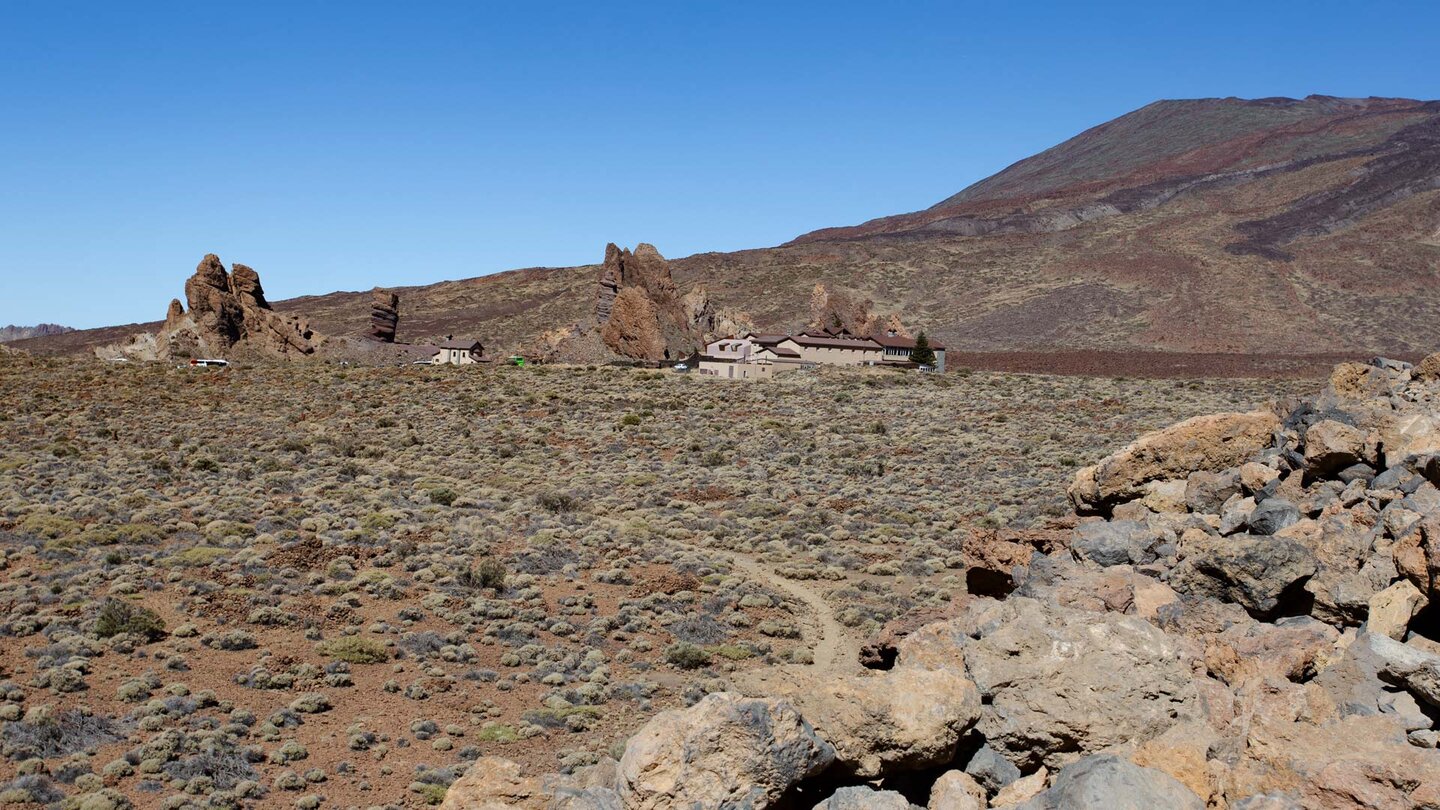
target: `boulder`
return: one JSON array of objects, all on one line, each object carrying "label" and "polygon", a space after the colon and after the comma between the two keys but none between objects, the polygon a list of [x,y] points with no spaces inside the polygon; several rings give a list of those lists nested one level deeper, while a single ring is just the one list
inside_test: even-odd
[{"label": "boulder", "polygon": [[960,738],[980,717],[980,695],[974,684],[965,678],[963,660],[956,658],[946,666],[925,667],[910,665],[817,682],[802,674],[769,688],[791,701],[819,735],[833,747],[836,768],[854,776],[869,778],[932,767],[953,761]]},{"label": "boulder", "polygon": [[1113,520],[1083,523],[1076,528],[1071,544],[1071,551],[1076,559],[1087,560],[1103,567],[1126,564],[1143,564],[1156,560],[1155,548],[1161,540],[1160,535],[1144,523],[1131,520]]},{"label": "boulder", "polygon": [[1153,768],[1145,768],[1113,755],[1101,754],[1086,757],[1062,769],[1055,778],[1052,786],[1019,807],[1025,810],[1158,810],[1204,810],[1206,804],[1182,783],[1164,772]]},{"label": "boulder", "polygon": [[1429,601],[1440,599],[1440,514],[1431,514],[1410,524],[1396,541],[1393,548],[1393,560],[1398,573],[1410,581]]},{"label": "boulder", "polygon": [[1274,678],[1299,682],[1313,675],[1335,648],[1340,636],[1339,632],[1330,626],[1309,617],[1291,617],[1272,624],[1255,622],[1234,625],[1208,640],[1205,652],[1206,666],[1211,675],[1232,686],[1238,686],[1247,682]]},{"label": "boulder", "polygon": [[1353,426],[1333,419],[1325,419],[1311,426],[1305,433],[1304,461],[1306,473],[1315,478],[1327,477],[1364,459],[1366,436],[1364,432]]},{"label": "boulder", "polygon": [[1386,418],[1379,432],[1379,440],[1384,466],[1401,463],[1411,456],[1440,452],[1440,418],[1430,413],[1402,413]]},{"label": "boulder", "polygon": [[834,749],[820,737],[786,700],[748,698],[732,693],[712,693],[690,708],[663,712],[655,716],[631,737],[619,765],[617,792],[629,810],[677,810],[681,808],[726,806],[766,808],[800,781],[826,768],[834,759]]},{"label": "boulder", "polygon": [[932,785],[926,810],[986,810],[988,805],[986,789],[965,771],[951,770],[940,776]]},{"label": "boulder", "polygon": [[814,806],[813,810],[912,810],[912,806],[902,794],[893,791],[879,790],[864,785],[841,788],[828,798]]},{"label": "boulder", "polygon": [[1012,782],[994,796],[991,802],[991,808],[1005,808],[1018,806],[1033,799],[1045,790],[1050,774],[1046,767],[1041,766],[1037,771]]},{"label": "boulder", "polygon": [[988,743],[980,747],[964,766],[964,773],[972,778],[989,793],[997,792],[1007,785],[1021,778],[1022,774],[1016,766],[997,752]]},{"label": "boulder", "polygon": [[1300,587],[1316,572],[1316,558],[1305,546],[1293,541],[1269,536],[1235,535],[1225,538],[1210,537],[1187,548],[1185,558],[1172,572],[1169,584],[1182,595],[1217,599],[1241,605],[1254,615],[1263,618],[1285,609],[1290,598],[1299,596]]},{"label": "boulder", "polygon": [[525,776],[517,763],[503,758],[486,756],[476,760],[463,775],[450,786],[439,810],[544,810],[548,799],[541,787],[539,778]]},{"label": "boulder", "polygon": [[1262,535],[1273,535],[1297,522],[1301,516],[1299,508],[1294,504],[1282,498],[1271,497],[1256,506],[1247,519],[1247,526],[1251,533]]},{"label": "boulder", "polygon": [[1115,505],[1145,495],[1144,485],[1152,481],[1186,478],[1195,471],[1217,472],[1240,465],[1269,443],[1281,422],[1275,414],[1262,410],[1245,413],[1227,413],[1197,417],[1143,436],[1124,449],[1078,472],[1069,492],[1072,502],[1080,513],[1108,513]]},{"label": "boulder", "polygon": [[1241,476],[1237,470],[1229,470],[1214,472],[1201,470],[1193,472],[1186,479],[1185,502],[1190,511],[1200,513],[1219,514],[1224,504],[1230,497],[1239,493],[1241,485]]},{"label": "boulder", "polygon": [[1419,699],[1433,707],[1440,708],[1440,656],[1380,635],[1366,633],[1358,643],[1364,643],[1380,662],[1380,678],[1404,687]]},{"label": "boulder", "polygon": [[1428,605],[1428,601],[1410,581],[1402,580],[1373,595],[1369,602],[1368,616],[1365,625],[1367,631],[1399,641],[1404,639],[1411,619]]},{"label": "boulder", "polygon": [[1148,739],[1195,710],[1196,695],[1190,676],[1190,664],[1179,645],[1156,627],[1135,617],[1068,610],[1053,603],[1016,595],[999,604],[978,601],[959,618],[911,635],[900,648],[899,667],[912,660],[961,660],[984,698],[978,730],[995,750],[1017,766],[1056,765],[1112,745]]}]

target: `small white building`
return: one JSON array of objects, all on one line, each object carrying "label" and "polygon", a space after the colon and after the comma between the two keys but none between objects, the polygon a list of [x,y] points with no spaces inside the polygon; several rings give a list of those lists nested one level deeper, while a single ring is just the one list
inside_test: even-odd
[{"label": "small white building", "polygon": [[483,355],[483,346],[479,341],[471,340],[448,340],[436,346],[436,351],[431,360],[432,364],[470,365],[481,362]]}]

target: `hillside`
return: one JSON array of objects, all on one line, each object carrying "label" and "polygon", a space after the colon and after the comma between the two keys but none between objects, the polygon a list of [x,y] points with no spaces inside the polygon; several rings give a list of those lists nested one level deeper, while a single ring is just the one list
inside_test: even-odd
[{"label": "hillside", "polygon": [[[1293,99],[1160,101],[1082,133],[923,210],[806,234],[780,247],[693,256],[671,262],[680,288],[703,282],[719,303],[747,310],[762,328],[785,329],[803,321],[811,288],[818,281],[873,299],[878,310],[893,310],[956,349],[973,352],[1073,350],[1257,354],[1424,354],[1440,326],[1440,102],[1314,97]],[[402,289],[401,340],[448,334],[473,335],[502,350],[590,314],[598,266],[526,270]],[[277,302],[279,311],[304,311],[322,334],[359,334],[365,330],[369,294],[355,291]],[[19,342],[33,352],[69,351],[106,343],[117,331],[109,330]]]}]

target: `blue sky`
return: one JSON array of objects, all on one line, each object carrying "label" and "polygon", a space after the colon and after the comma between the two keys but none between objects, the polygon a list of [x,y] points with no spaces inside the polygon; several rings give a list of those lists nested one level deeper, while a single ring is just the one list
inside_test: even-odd
[{"label": "blue sky", "polygon": [[512,268],[597,262],[606,242],[652,241],[668,256],[773,245],[810,230],[926,207],[1013,162],[1104,121],[1160,98],[1326,94],[1440,97],[1440,50],[1434,44],[1440,9],[1436,2],[982,2],[795,3],[345,2],[86,2],[0,0],[0,324],[51,321],[83,327],[158,319],[204,252],[257,268],[272,298],[475,276]]}]

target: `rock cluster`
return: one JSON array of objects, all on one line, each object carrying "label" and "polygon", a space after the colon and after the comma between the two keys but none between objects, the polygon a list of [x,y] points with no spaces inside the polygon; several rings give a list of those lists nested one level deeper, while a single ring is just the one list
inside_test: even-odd
[{"label": "rock cluster", "polygon": [[883,315],[873,311],[873,302],[867,299],[858,299],[842,291],[829,289],[824,283],[817,283],[812,290],[807,327],[818,329],[843,329],[860,336],[878,336],[892,332],[903,337],[912,337],[896,314]]},{"label": "rock cluster", "polygon": [[700,286],[680,295],[669,264],[654,246],[641,242],[633,251],[610,244],[606,248],[605,258],[596,283],[594,316],[591,320],[545,332],[526,347],[526,352],[548,360],[579,362],[602,362],[616,357],[651,362],[687,357],[714,337],[754,330],[748,315],[736,310],[716,306],[705,289]]},{"label": "rock cluster", "polygon": [[157,337],[156,352],[162,358],[186,358],[204,355],[222,357],[237,355],[286,358],[313,354],[320,340],[304,319],[275,312],[266,299],[258,274],[247,266],[236,263],[228,273],[217,256],[207,253],[185,284],[188,313],[179,300],[171,300],[165,323]]},{"label": "rock cluster", "polygon": [[954,618],[895,630],[864,651],[869,670],[827,676],[795,666],[761,680],[769,694],[714,693],[689,708],[659,715],[633,736],[622,757],[563,777],[512,778],[513,765],[482,761],[451,789],[446,808],[512,807],[633,808],[811,807],[953,810],[1096,808],[1432,808],[1440,805],[1440,534],[1440,354],[1416,366],[1385,360],[1339,366],[1321,394],[1277,409],[1194,419],[1151,434],[1078,473],[1069,494],[1083,517],[1064,538],[972,535],[964,557],[987,576]]},{"label": "rock cluster", "polygon": [[370,338],[385,343],[395,343],[399,319],[399,297],[396,293],[378,288],[372,291],[370,323]]}]

